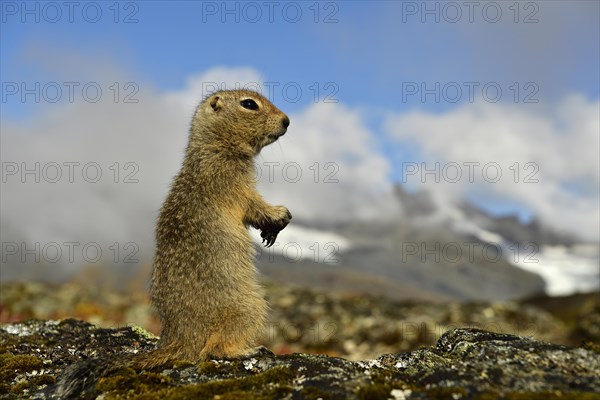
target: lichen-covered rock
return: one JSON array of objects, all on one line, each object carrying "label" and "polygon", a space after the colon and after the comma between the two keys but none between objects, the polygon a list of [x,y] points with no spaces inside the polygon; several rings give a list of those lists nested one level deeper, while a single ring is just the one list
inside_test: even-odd
[{"label": "lichen-covered rock", "polygon": [[[275,356],[270,355],[242,360],[217,360],[194,364],[182,360],[152,371],[120,370],[98,382],[97,389],[101,399],[276,399],[496,399],[600,399],[600,355],[591,348],[571,348],[538,341],[525,337],[473,329],[455,329],[444,333],[435,346],[406,353],[383,355],[374,360],[354,361],[320,355],[298,354]],[[54,384],[67,366],[81,359],[106,357],[112,354],[131,353],[150,350],[155,344],[156,338],[137,328],[102,329],[78,320],[71,319],[60,321],[31,321],[3,325],[0,329],[0,399],[22,398],[45,399],[57,398]]]}]

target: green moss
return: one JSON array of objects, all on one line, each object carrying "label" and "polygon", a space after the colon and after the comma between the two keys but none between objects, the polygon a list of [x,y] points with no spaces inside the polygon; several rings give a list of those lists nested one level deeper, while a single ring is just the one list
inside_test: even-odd
[{"label": "green moss", "polygon": [[29,388],[30,385],[28,381],[22,381],[18,383],[11,386],[13,387],[10,388],[10,392],[14,394],[21,394],[24,390]]},{"label": "green moss", "polygon": [[473,398],[473,400],[495,400],[501,398],[507,400],[550,400],[554,399],[567,400],[600,400],[600,394],[588,392],[566,392],[556,391],[554,392],[518,392],[506,393],[504,394],[488,392],[476,394]]},{"label": "green moss", "polygon": [[120,375],[102,379],[97,386],[98,390],[105,393],[105,398],[117,400],[122,399],[163,399],[167,400],[197,398],[212,398],[217,394],[222,399],[267,399],[283,397],[292,392],[292,387],[286,383],[291,382],[293,375],[286,367],[276,367],[252,376],[234,379],[228,379],[199,384],[176,387],[171,387],[172,382],[171,378],[155,373],[145,372],[137,375],[131,370],[125,370]]},{"label": "green moss", "polygon": [[[37,391],[39,386],[51,384],[55,382],[55,378],[48,374],[25,376],[23,374],[43,368],[43,359],[32,355],[12,354],[18,352],[20,343],[34,344],[33,348],[38,344],[44,345],[44,338],[37,334],[22,336],[7,334],[2,335],[0,349],[0,395],[4,394],[17,395],[19,398],[23,396],[23,391],[27,390],[31,393]],[[19,377],[18,381],[14,380]]]},{"label": "green moss", "polygon": [[230,373],[231,369],[229,364],[224,364],[216,363],[211,361],[201,362],[201,363],[197,365],[197,369],[200,374],[207,375],[221,375],[225,373]]},{"label": "green moss", "polygon": [[215,395],[222,395],[226,394],[230,395],[236,392],[236,399],[253,398],[273,398],[274,392],[284,395],[290,393],[292,389],[288,384],[293,379],[293,375],[286,367],[275,367],[264,372],[248,377],[210,382],[205,384],[191,385],[184,387],[171,390],[166,394],[165,399],[194,398],[211,398]]},{"label": "green moss", "polygon": [[14,378],[20,373],[28,372],[34,370],[42,365],[42,361],[38,357],[27,355],[18,355],[14,356],[8,352],[1,355],[0,372],[0,382],[5,382]]},{"label": "green moss", "polygon": [[[504,398],[507,400],[549,400],[553,399],[568,400],[600,400],[600,394],[588,392],[566,392],[556,391],[554,392],[517,392],[505,394]],[[475,398],[479,400],[481,399]]]},{"label": "green moss", "polygon": [[482,392],[484,393],[480,393],[476,394],[473,400],[496,400],[501,397],[500,396],[498,393],[488,392]]},{"label": "green moss", "polygon": [[173,362],[173,368],[179,369],[183,368],[192,367],[197,365],[189,361],[182,360],[178,360],[178,361]]},{"label": "green moss", "polygon": [[582,348],[593,351],[599,354],[600,354],[600,343],[590,342],[592,341],[587,341],[582,344]]},{"label": "green moss", "polygon": [[[8,360],[14,357],[14,354],[11,353],[7,351],[0,353],[0,366],[3,366],[8,362]],[[1,368],[3,367],[0,367]]]},{"label": "green moss", "polygon": [[113,374],[113,376],[100,379],[96,388],[101,392],[116,392],[116,398],[128,398],[133,395],[137,395],[149,392],[166,387],[171,382],[171,378],[160,374],[149,372],[144,372],[138,375],[133,369],[127,368],[123,368]]},{"label": "green moss", "polygon": [[0,337],[0,354],[10,352],[14,350],[14,345],[19,342],[14,338],[18,338],[18,336],[7,334],[1,334]]},{"label": "green moss", "polygon": [[383,369],[379,370],[372,370],[371,373],[371,379],[373,383],[378,384],[382,384],[389,383],[393,378],[393,374],[391,370],[386,369]]},{"label": "green moss", "polygon": [[371,384],[359,387],[356,391],[357,397],[361,400],[369,400],[386,399],[390,397],[390,394],[393,389],[406,389],[409,385],[405,382],[396,378],[395,374],[393,371],[386,369],[372,369],[370,378],[372,382]]},{"label": "green moss", "polygon": [[469,394],[467,390],[457,387],[441,387],[429,389],[423,392],[427,394],[427,398],[436,399],[451,399],[455,397],[454,395],[458,394],[461,396],[458,398],[465,398]]},{"label": "green moss", "polygon": [[[462,388],[450,387],[446,387],[426,389],[417,387],[413,385],[409,385],[398,381],[391,384],[374,384],[362,387],[357,390],[357,397],[361,400],[374,400],[390,398],[390,393],[395,389],[406,390],[410,390],[414,393],[424,394],[426,399],[438,399],[443,400],[448,399],[452,399],[454,395],[459,394],[462,398],[466,398],[470,392]],[[496,396],[489,399],[497,399],[499,395],[494,395]]]},{"label": "green moss", "polygon": [[203,362],[197,364],[197,369],[200,374],[210,377],[214,377],[216,378],[221,377],[226,378],[230,378],[238,376],[242,377],[247,375],[248,371],[242,360],[234,360],[226,362],[215,362],[211,361]]},{"label": "green moss", "polygon": [[38,376],[34,376],[31,380],[33,384],[37,386],[46,385],[50,385],[56,382],[56,378],[50,375],[39,375]]},{"label": "green moss", "polygon": [[302,398],[309,400],[314,400],[318,399],[327,400],[336,400],[338,397],[334,395],[330,392],[325,391],[319,388],[312,386],[306,386],[301,390]]},{"label": "green moss", "polygon": [[0,383],[0,395],[3,395],[9,393],[10,389],[10,385],[4,383]]},{"label": "green moss", "polygon": [[373,400],[386,399],[390,397],[390,394],[393,389],[392,385],[388,384],[372,384],[370,385],[366,385],[358,388],[356,392],[357,398],[360,400]]},{"label": "green moss", "polygon": [[147,339],[158,339],[158,337],[150,332],[139,326],[130,326],[130,329],[135,333]]}]

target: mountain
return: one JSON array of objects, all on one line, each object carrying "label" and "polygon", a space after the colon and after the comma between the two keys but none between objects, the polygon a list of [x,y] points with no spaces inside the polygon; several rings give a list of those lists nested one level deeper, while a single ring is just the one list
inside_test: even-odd
[{"label": "mountain", "polygon": [[[522,223],[514,216],[494,216],[466,202],[457,205],[443,216],[429,193],[425,191],[411,193],[396,184],[394,194],[403,211],[402,215],[391,216],[387,221],[365,221],[357,220],[333,224],[322,221],[310,224],[295,223],[281,233],[280,240],[288,246],[296,244],[304,256],[290,258],[281,251],[258,259],[259,267],[264,274],[275,281],[290,282],[332,291],[343,292],[380,294],[390,298],[438,301],[456,300],[497,301],[535,296],[545,293],[557,295],[598,289],[598,248],[593,244],[580,244],[577,238],[567,234],[553,231],[534,219],[528,223]],[[333,262],[313,258],[314,250],[327,244],[336,248]]]}]

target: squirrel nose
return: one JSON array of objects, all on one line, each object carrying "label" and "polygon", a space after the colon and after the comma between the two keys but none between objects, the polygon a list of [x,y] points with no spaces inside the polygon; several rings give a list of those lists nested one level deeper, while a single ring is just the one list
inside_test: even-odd
[{"label": "squirrel nose", "polygon": [[289,118],[286,114],[282,120],[282,123],[283,127],[287,129],[288,125],[289,127],[290,122]]}]

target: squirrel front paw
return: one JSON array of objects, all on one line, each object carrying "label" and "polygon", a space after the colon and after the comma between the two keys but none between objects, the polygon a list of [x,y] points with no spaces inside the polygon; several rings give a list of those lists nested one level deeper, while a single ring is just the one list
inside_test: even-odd
[{"label": "squirrel front paw", "polygon": [[282,230],[288,225],[292,218],[291,214],[287,208],[283,206],[276,206],[272,208],[274,212],[270,220],[265,225],[261,227],[261,238],[263,239],[263,243],[267,248],[272,246],[275,243],[278,233]]}]

